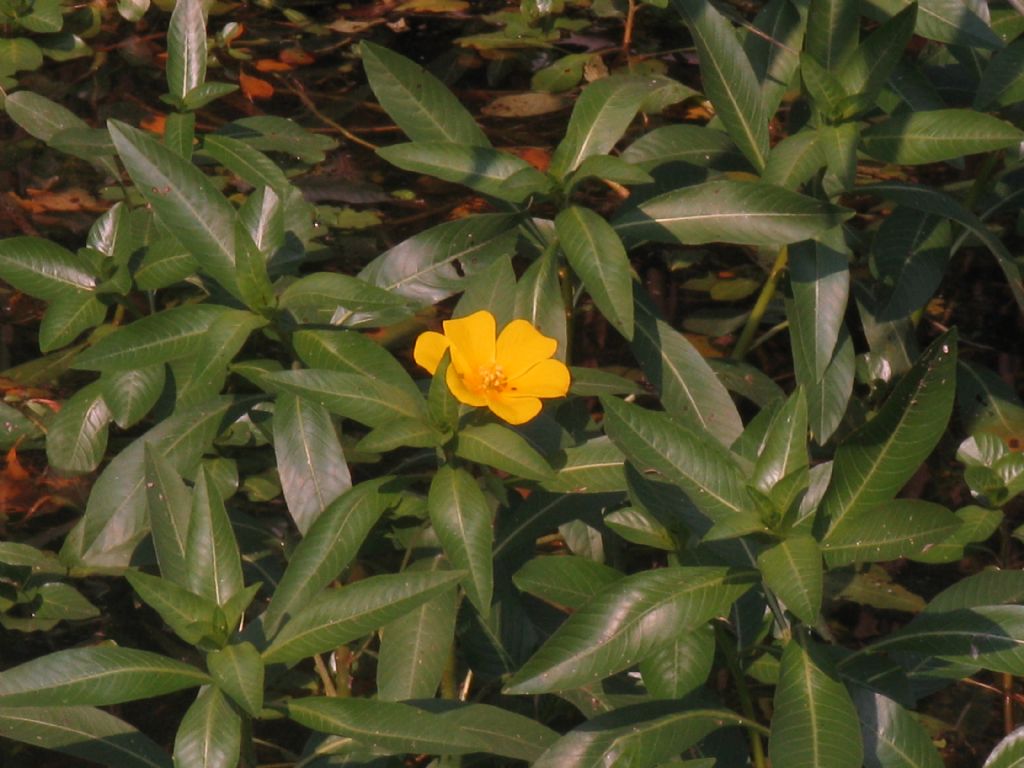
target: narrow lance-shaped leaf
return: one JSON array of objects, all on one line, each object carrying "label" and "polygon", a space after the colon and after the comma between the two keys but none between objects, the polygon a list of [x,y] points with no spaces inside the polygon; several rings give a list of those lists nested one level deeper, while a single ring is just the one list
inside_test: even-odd
[{"label": "narrow lance-shaped leaf", "polygon": [[419,65],[402,56],[379,45],[364,41],[360,45],[364,66],[370,85],[381,105],[409,138],[417,142],[449,142],[463,145],[488,147],[490,143],[471,115],[439,80]]},{"label": "narrow lance-shaped leaf", "polygon": [[46,444],[48,462],[56,469],[71,473],[89,472],[95,469],[103,459],[107,445],[108,427],[111,415],[100,386],[92,384],[81,389],[65,402],[61,409],[50,423]]},{"label": "narrow lance-shaped leaf", "polygon": [[606,153],[613,148],[625,132],[646,98],[658,87],[665,84],[658,79],[616,76],[595,81],[586,87],[577,100],[564,137],[552,155],[549,171],[558,179],[562,179],[577,168],[583,160],[591,156]]},{"label": "narrow lance-shaped leaf", "polygon": [[732,24],[710,4],[699,0],[673,0],[673,5],[685,20],[697,47],[704,90],[730,136],[758,172],[764,170],[769,148],[768,118],[761,100],[760,88],[749,60],[738,39]]},{"label": "narrow lance-shaped leaf", "polygon": [[427,502],[431,523],[446,554],[455,567],[464,570],[467,575],[463,584],[470,599],[479,612],[485,617],[489,614],[493,585],[492,551],[493,537],[490,506],[474,477],[464,470],[446,465],[439,470],[432,481]]},{"label": "narrow lance-shaped leaf", "polygon": [[262,709],[264,690],[264,669],[259,653],[252,644],[245,642],[230,645],[207,656],[207,666],[218,687],[227,694],[247,713],[253,717],[259,717]]},{"label": "narrow lance-shaped leaf", "polygon": [[235,213],[232,207],[202,172],[143,132],[112,119],[107,125],[120,157],[139,192],[152,208],[157,218],[200,262],[201,268],[230,292],[237,292],[235,275],[234,236]]},{"label": "narrow lance-shaped leaf", "polygon": [[283,393],[276,399],[274,415],[274,443],[278,472],[288,509],[300,532],[305,534],[315,520],[327,506],[352,485],[350,472],[330,414],[325,408],[304,398]]},{"label": "narrow lance-shaped leaf", "polygon": [[19,706],[108,705],[152,697],[209,682],[208,676],[194,667],[152,652],[108,646],[94,646],[58,651],[11,668],[0,674],[0,706]]},{"label": "narrow lance-shaped leaf", "polygon": [[739,466],[726,448],[680,426],[664,415],[610,398],[603,398],[606,432],[639,470],[654,469],[668,481],[684,489],[693,500],[715,525],[705,538],[728,538],[764,529],[764,524],[750,502]]},{"label": "narrow lance-shaped leaf", "polygon": [[412,572],[375,576],[322,594],[308,603],[289,620],[263,655],[264,663],[291,663],[328,650],[371,633],[439,594],[467,575],[462,571]]},{"label": "narrow lance-shaped leaf", "polygon": [[264,631],[272,637],[282,620],[304,607],[312,597],[337,578],[355,555],[369,531],[386,509],[395,503],[395,497],[386,491],[384,486],[394,478],[383,477],[358,484],[340,496],[319,515],[293,553],[262,620]]},{"label": "narrow lance-shaped leaf", "polygon": [[199,472],[193,494],[186,555],[190,589],[197,594],[223,607],[244,585],[238,544],[222,498],[206,469],[202,468]]},{"label": "narrow lance-shaped leaf", "polygon": [[821,513],[831,521],[831,530],[838,530],[845,516],[855,509],[872,507],[895,496],[928,455],[946,428],[955,392],[956,335],[950,332],[935,340],[909,372],[905,375],[876,416],[844,441],[837,450],[831,482],[821,502]]},{"label": "narrow lance-shaped leaf", "polygon": [[805,44],[805,50],[820,65],[829,72],[838,72],[851,55],[857,46],[859,34],[859,4],[854,0],[811,0],[807,14],[807,28]]},{"label": "narrow lance-shaped leaf", "polygon": [[506,693],[527,694],[571,689],[594,682],[639,662],[663,642],[691,630],[724,611],[753,584],[751,575],[716,567],[668,567],[628,576],[611,584],[567,619],[539,650],[508,682]]},{"label": "narrow lance-shaped leaf", "polygon": [[995,151],[1019,144],[1024,138],[1024,133],[1009,123],[981,112],[963,109],[949,109],[920,112],[909,112],[895,115],[866,129],[862,135],[862,148],[871,156],[884,161],[905,165],[923,164],[955,159],[967,155]]},{"label": "narrow lance-shaped leaf", "polygon": [[560,245],[570,265],[580,278],[600,310],[627,340],[632,340],[634,312],[631,269],[625,249],[618,236],[605,219],[589,209],[578,206],[571,206],[558,214],[554,222]]},{"label": "narrow lance-shaped leaf", "polygon": [[174,758],[176,766],[202,768],[232,768],[238,764],[241,744],[242,718],[218,686],[209,686],[200,690],[198,696],[186,712],[179,725],[174,744]]},{"label": "narrow lance-shaped leaf", "polygon": [[854,691],[853,698],[858,714],[865,751],[865,768],[942,768],[944,764],[931,737],[915,716],[891,699],[878,693],[860,689]]},{"label": "narrow lance-shaped leaf", "polygon": [[798,381],[806,387],[812,387],[821,380],[834,354],[848,301],[850,281],[847,255],[829,247],[823,243],[807,242],[790,247],[790,285],[793,298],[787,309]]},{"label": "narrow lance-shaped leaf", "polygon": [[636,313],[632,348],[645,374],[658,392],[666,411],[681,424],[697,432],[710,434],[725,446],[731,445],[742,431],[743,427],[737,408],[725,387],[696,348],[680,333],[674,329],[660,317],[646,293],[639,285],[634,290]]},{"label": "narrow lance-shaped leaf", "polygon": [[806,648],[795,639],[790,641],[784,650],[779,675],[779,683],[775,693],[769,752],[773,764],[784,765],[790,768],[819,768],[826,765],[832,768],[861,768],[863,753],[856,711],[845,687],[824,662],[822,649]]},{"label": "narrow lance-shaped leaf", "polygon": [[207,64],[206,18],[203,0],[182,0],[174,5],[167,36],[167,59],[166,74],[169,93],[180,102],[193,90],[204,83]]},{"label": "narrow lance-shaped leaf", "polygon": [[487,424],[467,427],[458,432],[455,454],[460,457],[499,469],[527,480],[545,480],[551,477],[553,473],[551,468],[541,455],[517,432],[498,424]]},{"label": "narrow lance-shaped leaf", "polygon": [[189,581],[186,564],[189,522],[191,514],[191,499],[183,481],[165,457],[151,443],[144,446],[146,502],[154,547],[161,574],[164,578],[186,589]]},{"label": "narrow lance-shaped leaf", "polygon": [[95,280],[84,260],[77,255],[51,241],[36,237],[13,237],[0,240],[0,278],[18,290],[37,298],[52,302],[65,295],[94,290]]},{"label": "narrow lance-shaped leaf", "polygon": [[716,180],[667,192],[644,201],[614,219],[612,225],[628,245],[646,241],[691,244],[726,242],[751,245],[781,245],[814,238],[849,218],[853,212],[769,184],[728,180]]},{"label": "narrow lance-shaped leaf", "polygon": [[128,723],[100,709],[87,706],[19,706],[15,707],[0,707],[0,736],[36,747],[41,747],[112,768],[172,768],[171,760],[164,750],[144,734]]},{"label": "narrow lance-shaped leaf", "polygon": [[823,566],[818,544],[811,536],[792,536],[760,553],[758,557],[758,566],[765,580],[766,585],[782,599],[788,609],[804,623],[812,626],[817,622],[823,594]]}]

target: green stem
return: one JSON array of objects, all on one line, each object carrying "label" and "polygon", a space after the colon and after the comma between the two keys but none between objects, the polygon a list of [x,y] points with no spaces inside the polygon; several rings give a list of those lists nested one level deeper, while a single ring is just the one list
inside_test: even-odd
[{"label": "green stem", "polygon": [[739,360],[743,359],[751,347],[756,331],[762,320],[769,304],[775,293],[781,275],[788,263],[788,248],[784,245],[779,251],[767,279],[749,316],[738,340],[730,356],[734,359]]},{"label": "green stem", "polygon": [[[756,722],[756,715],[753,702],[738,658],[733,640],[721,625],[715,624],[716,642],[724,657],[731,676],[733,678],[744,716],[749,720]],[[747,731],[754,768],[767,768],[767,763],[759,728],[747,726]]]}]

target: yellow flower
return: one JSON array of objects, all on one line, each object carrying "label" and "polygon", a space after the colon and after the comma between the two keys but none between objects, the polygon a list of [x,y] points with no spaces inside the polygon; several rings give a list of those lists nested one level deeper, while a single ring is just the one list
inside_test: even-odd
[{"label": "yellow flower", "polygon": [[498,416],[511,424],[521,424],[535,417],[541,409],[540,398],[562,397],[568,392],[570,378],[568,368],[561,362],[552,358],[557,348],[557,341],[543,335],[526,320],[517,319],[508,324],[496,339],[496,320],[489,311],[482,310],[466,317],[445,321],[443,334],[431,331],[422,333],[417,339],[414,350],[414,358],[417,364],[434,375],[445,352],[450,350],[451,362],[446,373],[446,382],[451,392],[460,402],[474,406],[486,406]]}]

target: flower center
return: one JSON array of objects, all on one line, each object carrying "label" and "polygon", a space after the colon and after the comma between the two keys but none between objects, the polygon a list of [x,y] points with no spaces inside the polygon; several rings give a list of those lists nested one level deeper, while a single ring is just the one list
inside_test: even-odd
[{"label": "flower center", "polygon": [[486,391],[497,392],[501,392],[505,390],[508,384],[508,379],[501,365],[494,363],[492,364],[480,366],[478,370],[478,374],[480,378],[481,388]]}]

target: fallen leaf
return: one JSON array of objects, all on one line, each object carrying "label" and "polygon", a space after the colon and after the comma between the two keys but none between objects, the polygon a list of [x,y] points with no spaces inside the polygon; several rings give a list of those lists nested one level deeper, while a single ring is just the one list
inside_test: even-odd
[{"label": "fallen leaf", "polygon": [[291,65],[276,59],[258,59],[251,64],[257,72],[288,72],[296,68]]},{"label": "fallen leaf", "polygon": [[34,188],[30,187],[26,190],[27,198],[15,197],[19,205],[25,210],[34,215],[49,212],[78,212],[82,211],[94,213],[105,212],[109,206],[96,199],[93,195],[81,188],[75,187],[64,190],[55,191],[48,188]]},{"label": "fallen leaf", "polygon": [[572,99],[566,96],[557,94],[540,92],[528,92],[503,96],[495,99],[481,108],[483,114],[493,117],[511,118],[537,116],[565,109],[572,103]]},{"label": "fallen leaf", "polygon": [[315,62],[315,58],[310,54],[301,48],[295,47],[281,50],[278,56],[282,63],[294,66],[300,66],[309,65]]},{"label": "fallen leaf", "polygon": [[274,88],[272,84],[265,80],[240,73],[239,78],[239,83],[242,91],[251,101],[269,99],[274,95]]},{"label": "fallen leaf", "polygon": [[166,124],[166,115],[155,114],[145,118],[140,122],[140,126],[145,130],[158,135],[163,136],[165,132]]},{"label": "fallen leaf", "polygon": [[461,13],[469,9],[469,3],[465,0],[410,0],[400,5],[396,10],[400,12],[429,13]]}]

